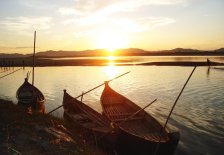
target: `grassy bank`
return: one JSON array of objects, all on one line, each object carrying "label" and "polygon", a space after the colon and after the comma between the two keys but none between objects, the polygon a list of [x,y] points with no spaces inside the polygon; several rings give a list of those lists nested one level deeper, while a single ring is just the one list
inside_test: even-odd
[{"label": "grassy bank", "polygon": [[28,114],[26,108],[16,105],[9,101],[1,100],[0,98],[0,154],[9,155],[13,154],[14,155],[20,154],[27,155],[43,154],[66,155],[68,154],[73,155],[105,155],[105,152],[94,145],[94,142],[85,132],[78,128],[70,125],[69,123],[57,118],[37,113],[32,114]]}]

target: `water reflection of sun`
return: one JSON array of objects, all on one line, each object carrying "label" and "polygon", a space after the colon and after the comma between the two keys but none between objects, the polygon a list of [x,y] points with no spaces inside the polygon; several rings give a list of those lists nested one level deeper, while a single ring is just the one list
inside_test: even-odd
[{"label": "water reflection of sun", "polygon": [[111,60],[109,61],[115,60],[115,57],[111,55],[107,57],[107,60]]},{"label": "water reflection of sun", "polygon": [[109,56],[106,57],[106,58],[108,61],[108,66],[115,66],[115,58],[116,60],[115,56],[111,55]]},{"label": "water reflection of sun", "polygon": [[110,55],[106,57],[106,59],[108,62],[107,61],[107,66],[103,67],[102,71],[105,73],[108,78],[109,79],[113,78],[119,74],[121,72],[122,72],[120,67],[116,66],[116,62],[115,62],[117,58],[115,57],[117,56]]},{"label": "water reflection of sun", "polygon": [[113,61],[112,61],[110,62],[109,62],[108,66],[103,67],[102,70],[107,76],[109,79],[110,79],[116,76],[120,73],[120,69],[117,65],[116,67]]}]

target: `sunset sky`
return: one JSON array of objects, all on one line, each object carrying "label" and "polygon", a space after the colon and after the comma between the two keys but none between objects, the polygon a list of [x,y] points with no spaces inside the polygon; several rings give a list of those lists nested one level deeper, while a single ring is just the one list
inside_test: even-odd
[{"label": "sunset sky", "polygon": [[208,50],[216,49],[224,46],[224,0],[1,0],[0,9],[0,53],[7,52],[31,53],[33,44],[33,31],[37,30],[37,51],[56,50],[81,50],[103,48],[111,49],[122,48],[139,48],[147,50],[154,50],[171,49],[179,47],[184,48],[190,48]]}]

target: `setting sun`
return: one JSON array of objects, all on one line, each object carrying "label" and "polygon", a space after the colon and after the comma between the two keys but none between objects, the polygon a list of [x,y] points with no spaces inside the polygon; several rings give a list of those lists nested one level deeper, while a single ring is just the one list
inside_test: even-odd
[{"label": "setting sun", "polygon": [[124,48],[127,47],[127,42],[128,42],[126,37],[119,34],[115,32],[105,32],[101,34],[100,34],[96,40],[97,49],[98,48],[106,49],[109,53],[113,53],[116,49],[120,48]]}]

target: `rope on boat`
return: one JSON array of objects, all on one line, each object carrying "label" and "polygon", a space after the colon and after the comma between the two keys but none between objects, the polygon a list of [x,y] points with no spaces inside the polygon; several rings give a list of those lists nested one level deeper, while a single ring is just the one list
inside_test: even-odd
[{"label": "rope on boat", "polygon": [[[74,98],[76,99],[94,90],[104,85],[106,83],[103,83],[99,85],[85,92],[84,92],[80,95]],[[62,107],[63,107],[63,105],[67,103],[72,101],[74,99],[71,99],[69,100],[56,108],[46,114],[48,115],[53,112]],[[106,82],[108,82],[108,83],[112,81],[125,75],[129,73],[130,73],[130,71],[125,73],[124,73]]]},{"label": "rope on boat", "polygon": [[20,68],[16,70],[5,75],[0,77],[0,79],[12,74],[22,69],[23,68]]},{"label": "rope on boat", "polygon": [[162,137],[162,131],[164,131],[167,125],[171,115],[177,103],[177,102],[179,99],[182,93],[189,81],[195,70],[197,66],[195,66],[188,78],[180,92],[173,105],[169,114],[163,127],[164,128],[161,128],[159,136],[159,141],[156,146],[156,148],[154,152],[154,155],[156,155],[158,151]]}]

